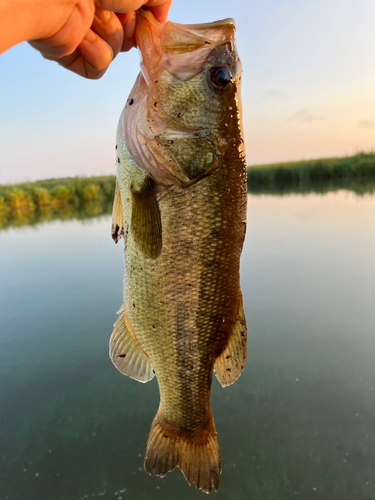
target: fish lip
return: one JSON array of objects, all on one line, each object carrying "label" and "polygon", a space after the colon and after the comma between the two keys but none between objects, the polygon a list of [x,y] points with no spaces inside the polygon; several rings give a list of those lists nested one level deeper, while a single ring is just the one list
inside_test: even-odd
[{"label": "fish lip", "polygon": [[156,19],[152,13],[148,8],[148,7],[144,5],[137,9],[135,13],[137,20],[142,17],[155,26],[160,26],[161,24]]},{"label": "fish lip", "polygon": [[[136,40],[141,56],[141,71],[148,86],[154,79],[157,67],[163,67],[175,77],[183,81],[189,80],[203,71],[206,60],[212,50],[221,45],[235,40],[234,33],[236,29],[235,22],[231,17],[211,23],[189,24],[185,25],[171,22],[159,23],[147,7],[142,7],[137,11],[136,34]],[[181,51],[171,52],[167,49],[177,41],[181,39]],[[192,41],[186,40],[185,35],[193,37]],[[182,39],[177,35],[175,30],[182,35]],[[193,41],[197,39],[197,46]]]}]

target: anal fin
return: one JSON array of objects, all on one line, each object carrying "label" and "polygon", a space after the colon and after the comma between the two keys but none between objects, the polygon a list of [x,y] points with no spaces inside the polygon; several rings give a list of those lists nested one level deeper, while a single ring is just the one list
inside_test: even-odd
[{"label": "anal fin", "polygon": [[119,188],[118,181],[116,181],[116,185],[115,192],[113,207],[112,216],[112,239],[117,243],[123,237],[124,233],[123,215],[122,208],[121,197]]},{"label": "anal fin", "polygon": [[216,377],[220,384],[224,387],[231,385],[238,379],[242,372],[246,361],[247,339],[247,333],[246,322],[243,309],[242,294],[240,293],[239,305],[235,323],[231,334],[229,337],[227,345],[223,352],[216,358],[214,365],[214,372]]},{"label": "anal fin", "polygon": [[115,323],[113,332],[110,339],[109,350],[110,358],[118,370],[123,374],[129,377],[144,383],[152,379],[155,375],[151,361],[147,354],[144,351],[133,333],[125,312],[123,305],[119,311],[119,317]]}]

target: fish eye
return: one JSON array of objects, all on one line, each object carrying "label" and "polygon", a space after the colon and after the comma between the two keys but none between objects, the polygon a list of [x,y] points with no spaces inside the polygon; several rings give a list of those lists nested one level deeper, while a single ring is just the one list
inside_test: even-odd
[{"label": "fish eye", "polygon": [[232,80],[232,75],[229,69],[225,67],[214,67],[216,68],[212,68],[210,73],[211,81],[216,89],[221,90],[225,90],[231,82]]}]

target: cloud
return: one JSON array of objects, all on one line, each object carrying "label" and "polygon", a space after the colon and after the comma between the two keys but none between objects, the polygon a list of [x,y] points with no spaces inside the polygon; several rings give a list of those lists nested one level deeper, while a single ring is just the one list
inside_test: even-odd
[{"label": "cloud", "polygon": [[363,119],[358,122],[358,126],[359,128],[370,129],[374,128],[375,126],[374,120],[370,119]]},{"label": "cloud", "polygon": [[316,115],[309,113],[306,109],[302,109],[292,114],[288,119],[288,121],[292,122],[305,123],[312,123],[318,121],[324,121],[324,117]]}]

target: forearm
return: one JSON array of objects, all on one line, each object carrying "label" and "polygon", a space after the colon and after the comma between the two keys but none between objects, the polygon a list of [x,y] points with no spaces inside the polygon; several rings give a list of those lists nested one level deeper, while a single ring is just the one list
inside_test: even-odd
[{"label": "forearm", "polygon": [[59,23],[59,14],[63,11],[72,11],[79,0],[0,0],[0,53],[23,41],[31,40],[39,38],[44,38],[49,36],[48,30],[52,33],[60,28]]},{"label": "forearm", "polygon": [[32,27],[33,16],[32,11],[33,2],[25,0],[0,0],[0,53],[17,44],[30,38]]}]

